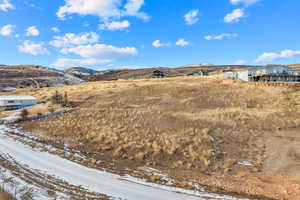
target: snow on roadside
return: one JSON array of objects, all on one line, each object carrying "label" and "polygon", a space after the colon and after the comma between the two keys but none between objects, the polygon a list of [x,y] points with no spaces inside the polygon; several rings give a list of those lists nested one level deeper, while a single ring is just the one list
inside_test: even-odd
[{"label": "snow on roadside", "polygon": [[12,195],[17,199],[15,200],[22,200],[26,198],[29,199],[29,198],[33,200],[64,200],[69,199],[67,196],[61,193],[57,193],[56,192],[55,197],[48,194],[47,190],[38,187],[31,184],[25,182],[6,169],[2,168],[1,170],[0,168],[0,184],[1,186],[4,190]]},{"label": "snow on roadside", "polygon": [[67,182],[72,185],[80,186],[90,191],[108,195],[119,199],[138,200],[158,200],[156,199],[165,200],[190,200],[209,199],[239,200],[236,198],[224,195],[220,195],[209,193],[202,191],[194,191],[173,187],[151,183],[146,182],[145,180],[134,178],[128,175],[123,177],[118,175],[86,167],[60,157],[56,155],[52,155],[46,152],[41,152],[36,149],[32,149],[23,144],[8,137],[4,134],[8,128],[4,125],[0,125],[0,154],[5,155],[9,155],[17,162],[22,165],[38,171],[42,173],[50,175]]},{"label": "snow on roadside", "polygon": [[254,164],[252,162],[248,161],[241,161],[236,164],[247,166],[254,166]]},{"label": "snow on roadside", "polygon": [[44,104],[34,104],[36,105],[28,106],[15,110],[17,112],[15,112],[9,116],[1,119],[0,120],[4,121],[4,123],[14,122],[12,121],[16,120],[20,118],[21,111],[25,109],[31,109],[29,108],[40,106]]}]

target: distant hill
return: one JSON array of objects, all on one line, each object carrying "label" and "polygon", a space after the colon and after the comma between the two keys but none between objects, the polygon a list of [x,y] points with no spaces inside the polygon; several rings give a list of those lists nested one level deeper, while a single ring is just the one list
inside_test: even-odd
[{"label": "distant hill", "polygon": [[74,67],[70,68],[64,71],[65,72],[69,74],[73,75],[77,77],[82,78],[82,77],[92,75],[98,72],[98,71],[88,68],[80,67]]},{"label": "distant hill", "polygon": [[[158,67],[138,69],[123,69],[111,70],[97,71],[92,69],[81,67],[76,67],[70,68],[64,71],[60,71],[55,69],[39,66],[30,65],[8,66],[4,65],[0,66],[0,88],[11,87],[21,88],[32,87],[46,87],[67,85],[80,83],[84,81],[107,81],[127,79],[135,79],[152,78],[154,70],[158,70],[170,77],[186,76],[199,73],[199,71],[207,71],[209,75],[222,73],[226,70],[233,70],[238,71],[254,67],[264,67],[262,66],[240,65],[212,65],[208,63],[202,63],[200,64],[190,64],[175,68],[166,68]],[[300,73],[300,64],[286,65],[286,66]],[[276,65],[268,65],[265,67],[278,66]],[[285,66],[283,65],[277,65],[280,66]]]},{"label": "distant hill", "polygon": [[291,64],[286,66],[288,66],[288,67],[294,70],[295,70],[295,71],[300,73],[300,64]]},{"label": "distant hill", "polygon": [[76,84],[84,81],[80,79],[66,73],[53,69],[45,67],[32,65],[18,65],[16,66],[0,66],[0,89],[7,88],[5,87],[26,88],[48,87],[55,86],[60,86],[65,85]]},{"label": "distant hill", "polygon": [[194,73],[198,73],[201,70],[205,70],[209,72],[210,74],[221,73],[225,70],[229,69],[236,70],[246,69],[255,66],[241,65],[214,65],[206,64],[208,65],[202,64],[188,64],[190,65],[186,65],[176,68],[154,68],[134,69],[130,69],[110,70],[100,71],[94,74],[87,76],[83,77],[84,80],[89,81],[106,81],[122,79],[126,79],[137,78],[135,79],[149,78],[153,76],[153,72],[156,70],[164,71],[163,72],[169,75],[167,76],[169,77],[186,76]]}]

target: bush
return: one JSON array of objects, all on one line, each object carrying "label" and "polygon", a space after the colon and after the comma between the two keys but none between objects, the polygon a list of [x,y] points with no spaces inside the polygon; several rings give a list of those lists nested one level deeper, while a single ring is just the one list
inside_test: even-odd
[{"label": "bush", "polygon": [[68,105],[69,102],[67,93],[64,94],[64,96],[62,95],[57,91],[55,93],[51,98],[52,105],[53,104],[59,104],[64,106]]},{"label": "bush", "polygon": [[26,119],[27,118],[29,114],[28,110],[24,109],[25,110],[22,110],[20,115],[22,119]]},{"label": "bush", "polygon": [[67,106],[69,103],[67,92],[65,92],[62,103],[64,106]]},{"label": "bush", "polygon": [[63,96],[57,91],[55,93],[51,98],[51,102],[54,104],[62,104],[63,100]]},{"label": "bush", "polygon": [[50,113],[54,113],[55,111],[55,110],[52,106],[48,106],[48,110]]}]

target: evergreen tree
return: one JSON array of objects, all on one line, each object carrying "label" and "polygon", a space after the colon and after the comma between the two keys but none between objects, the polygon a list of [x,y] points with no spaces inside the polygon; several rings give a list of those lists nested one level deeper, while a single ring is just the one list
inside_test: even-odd
[{"label": "evergreen tree", "polygon": [[63,102],[63,97],[57,90],[55,93],[51,98],[51,102],[54,104],[62,104]]}]

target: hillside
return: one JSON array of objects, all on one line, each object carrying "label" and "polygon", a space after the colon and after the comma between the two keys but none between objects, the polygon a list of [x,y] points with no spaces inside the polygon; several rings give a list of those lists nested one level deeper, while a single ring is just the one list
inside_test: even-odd
[{"label": "hillside", "polygon": [[162,71],[170,77],[186,76],[194,73],[198,73],[200,70],[204,70],[209,72],[211,74],[221,73],[222,71],[227,69],[238,70],[245,69],[254,66],[238,65],[218,65],[220,66],[212,65],[186,65],[181,67],[175,68],[155,68],[133,69],[111,70],[101,71],[94,74],[82,78],[88,81],[106,81],[122,79],[136,79],[151,78],[153,75],[153,71],[158,70]]},{"label": "hillside", "polygon": [[85,76],[93,75],[93,74],[97,73],[97,71],[92,69],[81,67],[74,67],[70,68],[66,70],[64,70],[64,72],[75,76],[81,78]]},{"label": "hillside", "polygon": [[39,66],[25,65],[18,66],[0,66],[0,89],[8,87],[23,88],[31,88],[48,87],[62,85],[75,84],[82,81],[70,75],[56,70],[44,67]]},{"label": "hillside", "polygon": [[286,65],[297,72],[299,72],[300,74],[300,64],[292,64],[290,65]]},{"label": "hillside", "polygon": [[[86,166],[107,168],[118,173],[129,173],[134,169],[145,167],[151,167],[178,178],[178,180],[194,180],[211,187],[236,194],[240,193],[272,199],[296,199],[294,195],[298,194],[294,187],[300,180],[299,140],[300,112],[300,92],[299,87],[290,88],[286,87],[259,87],[238,82],[225,83],[221,76],[212,76],[208,77],[187,77],[130,81],[95,82],[57,88],[27,89],[17,91],[11,94],[23,94],[36,96],[38,100],[48,102],[56,90],[63,94],[67,91],[70,101],[77,102],[77,106],[69,109],[67,113],[53,118],[39,121],[22,123],[23,127],[38,137],[46,144],[55,144],[57,148],[67,146],[77,152],[81,152],[91,159],[78,161]],[[155,177],[149,176],[150,181],[156,181]],[[70,156],[70,160],[78,160]]]}]

